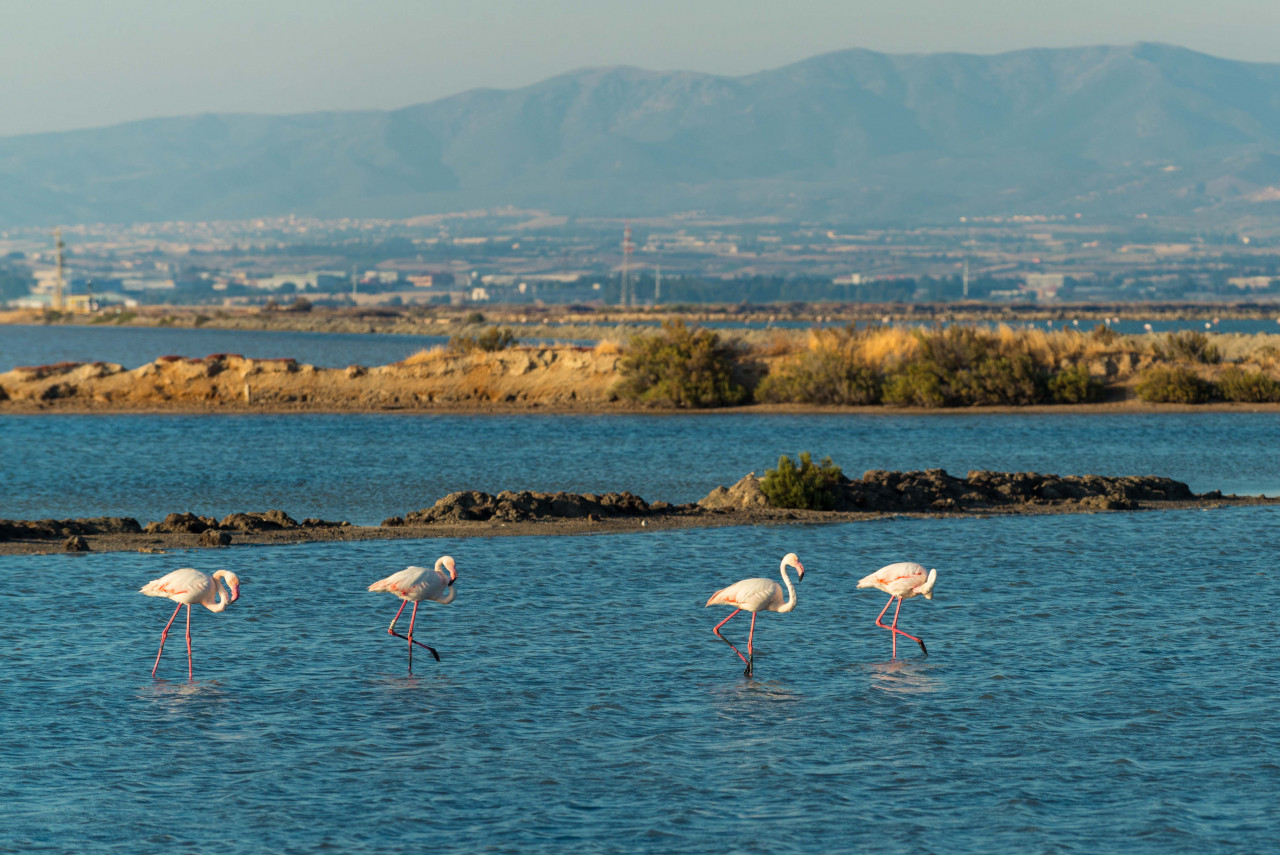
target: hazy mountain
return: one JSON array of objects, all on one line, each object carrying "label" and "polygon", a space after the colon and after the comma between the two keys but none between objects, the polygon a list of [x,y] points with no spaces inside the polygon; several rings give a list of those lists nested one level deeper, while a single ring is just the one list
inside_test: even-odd
[{"label": "hazy mountain", "polygon": [[1083,212],[1091,216],[1127,216],[1140,212],[1229,216],[1270,210],[1272,196],[1280,199],[1280,65],[1228,61],[1167,45],[1019,51],[1000,55],[890,55],[850,49],[742,78],[621,68],[582,70],[511,91],[480,90],[394,111],[337,112],[287,116],[215,115],[150,120],[94,130],[0,138],[0,224],[193,220],[297,214],[391,217],[510,204],[576,214],[641,215],[695,209],[734,215],[855,222],[952,220],[959,215]]}]

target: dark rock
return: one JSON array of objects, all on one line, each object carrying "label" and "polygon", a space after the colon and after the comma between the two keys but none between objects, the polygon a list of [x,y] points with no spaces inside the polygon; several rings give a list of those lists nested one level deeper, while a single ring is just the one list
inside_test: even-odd
[{"label": "dark rock", "polygon": [[628,492],[597,496],[593,494],[545,493],[526,491],[504,491],[496,495],[475,491],[463,491],[450,494],[439,500],[432,507],[409,513],[403,518],[406,524],[450,523],[489,520],[512,521],[584,518],[593,514],[597,517],[642,516],[649,514],[649,506],[643,499]]},{"label": "dark rock", "polygon": [[349,521],[329,521],[317,518],[305,518],[299,525],[305,528],[342,527],[350,527]]},{"label": "dark rock", "polygon": [[69,552],[85,552],[90,551],[89,544],[83,536],[79,535],[73,535],[65,540],[63,546],[64,551]]},{"label": "dark rock", "polygon": [[210,528],[203,531],[198,538],[198,545],[205,547],[223,547],[229,545],[232,539],[231,535],[227,532]]},{"label": "dark rock", "polygon": [[193,533],[198,534],[208,529],[218,529],[218,522],[213,517],[203,517],[189,512],[184,513],[169,513],[163,521],[149,523],[144,531],[148,533]]},{"label": "dark rock", "polygon": [[265,512],[235,513],[227,515],[220,523],[219,527],[225,530],[247,532],[275,531],[285,529],[298,528],[297,523],[284,512],[277,510],[270,510]]},{"label": "dark rock", "polygon": [[382,521],[381,526],[384,527],[403,527],[406,523],[404,518],[399,516],[393,516]]}]

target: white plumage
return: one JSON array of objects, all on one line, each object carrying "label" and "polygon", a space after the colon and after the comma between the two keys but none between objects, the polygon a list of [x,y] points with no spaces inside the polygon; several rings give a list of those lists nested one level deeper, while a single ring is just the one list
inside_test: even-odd
[{"label": "white plumage", "polygon": [[[224,569],[217,570],[210,576],[192,568],[181,568],[146,584],[139,591],[144,595],[171,599],[178,604],[163,631],[152,675],[156,673],[168,632],[179,610],[185,605],[187,609],[186,632],[189,672],[189,679],[193,679],[190,625],[190,605],[200,604],[214,612],[220,612],[239,598],[240,583],[236,574]],[[223,587],[224,580],[229,589]]]},{"label": "white plumage", "polygon": [[922,565],[912,562],[898,562],[881,568],[858,582],[857,588],[874,587],[894,597],[909,599],[918,594],[932,600],[932,591],[936,582],[937,570],[925,570]]},{"label": "white plumage", "polygon": [[[418,566],[412,566],[375,582],[368,587],[368,591],[392,593],[403,601],[388,629],[388,633],[408,641],[409,669],[411,673],[413,645],[417,645],[429,651],[438,662],[441,658],[435,649],[414,639],[414,627],[418,605],[422,600],[430,600],[442,604],[449,604],[455,599],[457,573],[454,559],[448,555],[439,557],[431,569]],[[414,603],[407,636],[395,631],[395,626],[407,602]]]},{"label": "white plumage", "polygon": [[[896,658],[896,638],[899,634],[916,641],[927,656],[927,648],[922,640],[897,628],[898,617],[903,600],[919,595],[931,600],[937,576],[936,569],[926,570],[922,565],[912,562],[898,562],[881,568],[858,582],[857,588],[875,588],[889,594],[890,598],[875,621],[876,625],[891,632],[893,657]],[[882,624],[881,618],[896,598],[898,605],[891,625]]]},{"label": "white plumage", "polygon": [[[787,591],[775,581],[764,578],[753,578],[742,580],[714,593],[704,606],[727,605],[735,607],[734,611],[714,628],[713,632],[728,644],[746,664],[745,676],[751,676],[753,671],[753,639],[756,614],[761,611],[791,612],[796,606],[796,593],[787,573],[787,567],[794,567],[797,571],[797,583],[803,579],[804,567],[795,553],[788,553],[781,561],[780,572]],[[720,632],[720,628],[742,609],[752,613],[751,627],[749,632],[747,656],[743,656]]]}]

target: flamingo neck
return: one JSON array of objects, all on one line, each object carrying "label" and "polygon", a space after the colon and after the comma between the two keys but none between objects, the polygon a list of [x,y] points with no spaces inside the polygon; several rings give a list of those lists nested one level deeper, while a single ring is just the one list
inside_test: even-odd
[{"label": "flamingo neck", "polygon": [[787,572],[787,567],[784,563],[780,568],[781,575],[788,594],[788,600],[776,610],[779,612],[789,612],[795,608],[796,604],[796,592],[794,588]]},{"label": "flamingo neck", "polygon": [[219,575],[215,574],[212,578],[215,586],[217,598],[214,604],[205,603],[206,607],[213,612],[221,612],[232,602],[228,591]]}]

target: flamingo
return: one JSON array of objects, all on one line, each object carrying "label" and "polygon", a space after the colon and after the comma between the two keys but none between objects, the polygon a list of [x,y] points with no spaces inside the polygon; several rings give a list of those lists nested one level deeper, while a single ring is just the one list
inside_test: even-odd
[{"label": "flamingo", "polygon": [[[742,580],[714,593],[704,606],[719,605],[736,606],[735,611],[714,627],[713,632],[732,648],[746,664],[745,675],[749,677],[753,674],[753,638],[756,613],[760,611],[791,612],[796,606],[796,593],[787,573],[787,566],[797,569],[797,583],[803,579],[804,567],[795,553],[788,553],[781,561],[780,572],[790,598],[784,602],[783,588],[778,583],[766,578],[753,578]],[[720,633],[720,628],[743,609],[752,613],[748,642],[748,654],[744,657],[740,651]]]},{"label": "flamingo", "polygon": [[[144,595],[169,598],[179,604],[162,632],[159,649],[152,672],[154,678],[170,627],[183,605],[187,605],[186,633],[189,673],[189,680],[193,680],[190,622],[190,606],[197,603],[206,606],[210,611],[220,612],[239,598],[239,579],[235,573],[222,569],[215,571],[212,576],[191,568],[181,568],[143,586],[139,591]],[[230,591],[223,587],[224,580]]]},{"label": "flamingo", "polygon": [[[923,640],[897,629],[898,616],[903,600],[919,595],[931,600],[937,574],[936,569],[926,570],[923,566],[912,562],[900,562],[885,566],[859,581],[856,588],[873,587],[889,594],[890,598],[875,621],[876,626],[890,630],[893,641],[893,658],[896,658],[896,635],[901,634],[917,642],[926,656],[927,651]],[[886,626],[880,620],[896,597],[898,604],[892,625]]]},{"label": "flamingo", "polygon": [[[424,648],[439,662],[441,657],[434,648],[413,639],[413,628],[419,601],[427,599],[443,604],[450,604],[455,598],[456,590],[453,586],[457,578],[454,558],[446,555],[437,559],[432,569],[416,566],[412,566],[371,584],[367,590],[375,592],[386,591],[399,597],[403,601],[388,629],[388,633],[409,641],[409,671],[412,672],[412,653],[414,644]],[[406,603],[411,600],[414,604],[407,636],[395,632],[395,626]]]}]

